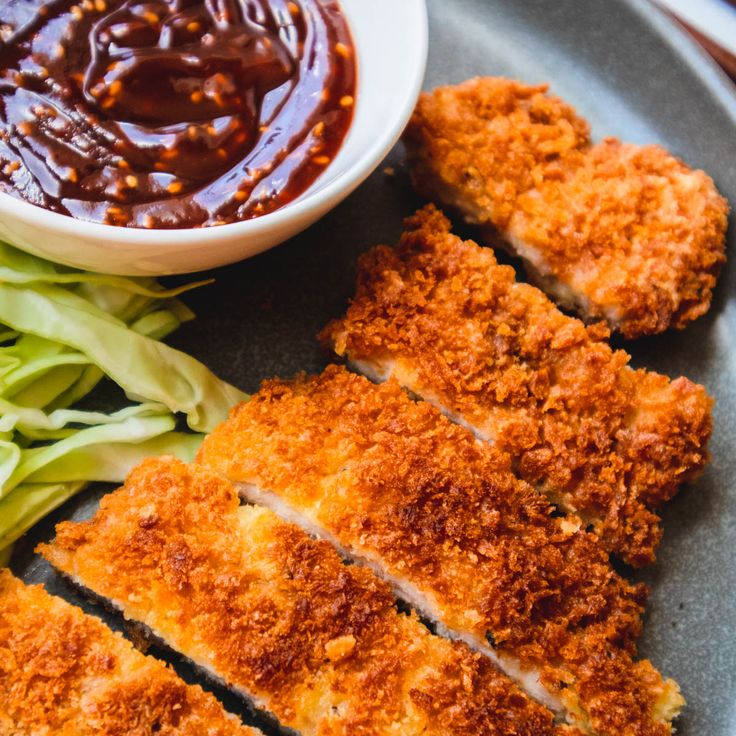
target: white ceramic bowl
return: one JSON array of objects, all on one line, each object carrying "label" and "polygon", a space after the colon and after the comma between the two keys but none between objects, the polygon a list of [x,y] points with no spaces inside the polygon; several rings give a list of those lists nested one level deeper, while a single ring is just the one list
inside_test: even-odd
[{"label": "white ceramic bowl", "polygon": [[328,168],[301,197],[277,211],[255,219],[209,228],[174,230],[149,230],[118,227],[86,222],[52,212],[0,192],[0,238],[18,247],[54,261],[89,270],[125,275],[159,275],[191,272],[220,266],[250,257],[288,239],[312,224],[351,193],[378,165],[398,139],[415,105],[423,80],[427,54],[427,18],[425,0],[342,0],[342,7],[348,18],[357,48],[358,62],[358,86],[354,121],[341,150]]}]

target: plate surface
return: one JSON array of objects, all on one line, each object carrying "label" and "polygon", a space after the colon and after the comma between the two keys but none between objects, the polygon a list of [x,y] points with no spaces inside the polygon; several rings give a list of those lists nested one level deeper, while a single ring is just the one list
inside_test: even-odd
[{"label": "plate surface", "polygon": [[[547,81],[592,122],[594,136],[615,135],[637,143],[659,142],[692,165],[706,169],[732,204],[736,204],[736,97],[730,85],[693,43],[647,5],[607,0],[524,0],[430,0],[431,36],[427,88],[481,74],[514,76],[529,82]],[[736,732],[736,351],[736,264],[730,262],[719,282],[712,310],[686,330],[626,344],[635,364],[703,382],[717,398],[712,464],[697,484],[684,490],[664,511],[665,534],[657,565],[636,576],[653,585],[642,650],[663,672],[679,680],[689,704],[677,727],[685,735],[733,736]],[[274,375],[289,376],[300,370],[319,371],[329,360],[313,337],[328,319],[341,313],[352,290],[356,255],[378,242],[396,242],[403,218],[421,204],[409,187],[399,147],[386,163],[396,171],[393,176],[380,169],[345,203],[296,240],[250,261],[216,272],[217,285],[186,296],[200,318],[180,330],[169,342],[199,357],[223,377],[252,392],[261,379]],[[11,566],[28,581],[45,581],[51,590],[79,603],[79,598],[30,552],[37,541],[52,537],[54,522],[91,513],[102,490],[94,489],[67,504],[20,543]],[[736,224],[732,221],[728,241],[732,261],[736,248]],[[228,707],[243,713],[236,700],[227,699]],[[120,619],[107,618],[119,629]],[[186,666],[179,669],[191,679]]]}]

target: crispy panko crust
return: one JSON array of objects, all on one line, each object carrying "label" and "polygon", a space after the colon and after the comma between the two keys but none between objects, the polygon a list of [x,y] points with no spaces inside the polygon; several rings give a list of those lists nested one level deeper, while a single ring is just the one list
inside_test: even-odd
[{"label": "crispy panko crust", "polygon": [[164,664],[135,650],[124,638],[81,610],[46,593],[41,586],[26,586],[6,570],[0,570],[0,732],[6,736],[83,736],[97,734],[112,736],[148,736],[154,732],[163,736],[257,736],[261,731],[243,726],[236,718],[226,713],[214,697],[197,686],[189,686]]},{"label": "crispy panko crust", "polygon": [[95,517],[89,522],[59,524],[55,542],[39,549],[47,559],[78,582],[118,605],[127,617],[144,623],[166,643],[271,710],[281,722],[307,736],[376,736],[383,734],[540,736],[568,731],[554,726],[552,713],[532,701],[482,656],[433,635],[414,617],[397,613],[389,588],[366,568],[348,567],[327,543],[316,541],[262,507],[239,507],[238,495],[230,483],[203,468],[188,467],[172,459],[149,460],[132,472],[123,488],[104,498]]},{"label": "crispy panko crust", "polygon": [[357,293],[345,317],[327,326],[322,337],[340,354],[378,377],[393,376],[410,391],[438,405],[512,457],[515,472],[569,512],[577,513],[592,526],[608,548],[636,567],[653,562],[661,532],[656,508],[675,494],[681,484],[697,477],[708,460],[707,444],[712,430],[711,401],[704,388],[682,377],[672,381],[657,373],[630,369],[628,353],[612,350],[605,341],[608,331],[600,325],[586,328],[579,320],[563,315],[536,287],[516,282],[513,269],[498,264],[491,250],[452,235],[449,221],[431,205],[411,218],[397,248],[378,246],[360,259]]},{"label": "crispy panko crust", "polygon": [[576,726],[595,734],[669,734],[671,719],[682,703],[675,683],[663,680],[648,661],[633,661],[646,587],[630,584],[614,572],[599,541],[569,519],[553,518],[547,501],[509,471],[508,457],[445,418],[430,404],[413,402],[394,381],[377,386],[334,365],[316,378],[301,377],[291,384],[268,380],[251,400],[232,410],[229,420],[206,439],[196,460],[220,471],[234,481],[263,489],[300,514],[307,524],[322,529],[352,555],[381,569],[389,579],[405,581],[419,591],[435,608],[423,612],[481,645],[490,645],[540,674],[545,689],[564,702]]},{"label": "crispy panko crust", "polygon": [[547,85],[530,86],[504,78],[478,78],[423,94],[404,137],[416,186],[421,193],[459,211],[469,222],[491,226],[502,234],[510,250],[525,260],[530,276],[566,307],[577,309],[588,320],[602,319],[629,338],[681,327],[708,311],[718,274],[724,261],[728,206],[704,171],[690,169],[660,147],[627,145],[610,137],[592,146],[587,123],[562,101],[546,93]]}]

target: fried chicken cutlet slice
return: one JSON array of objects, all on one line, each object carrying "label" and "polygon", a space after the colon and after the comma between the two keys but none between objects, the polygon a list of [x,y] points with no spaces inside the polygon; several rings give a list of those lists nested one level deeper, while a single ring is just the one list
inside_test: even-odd
[{"label": "fried chicken cutlet slice", "polygon": [[270,507],[336,544],[346,555],[377,570],[407,602],[446,631],[490,657],[534,697],[567,716],[568,722],[588,733],[622,736],[670,734],[671,720],[683,704],[676,683],[662,678],[649,661],[633,661],[646,591],[644,585],[632,585],[615,573],[599,541],[570,519],[553,518],[547,501],[509,471],[507,457],[448,420],[430,404],[413,402],[394,381],[379,386],[334,365],[319,376],[288,383],[268,380],[251,400],[233,409],[230,418],[205,440],[196,461],[221,472],[238,484],[243,497]]},{"label": "fried chicken cutlet slice", "polygon": [[7,570],[0,570],[0,732],[6,736],[90,736],[97,734],[120,736],[148,736],[153,733],[166,736],[257,736],[262,732],[244,726],[233,716],[225,712],[215,698],[198,687],[188,685],[163,663],[134,649],[128,641],[82,610],[46,593],[41,586],[26,586]]},{"label": "fried chicken cutlet slice", "polygon": [[264,508],[240,505],[232,484],[203,468],[189,467],[171,458],[146,461],[129,476],[124,487],[104,498],[95,517],[89,522],[59,524],[55,542],[40,548],[43,555],[70,578],[106,600],[210,674],[274,714],[283,725],[307,736],[548,736],[570,731],[554,725],[552,713],[529,698],[484,658],[463,645],[435,637],[412,615],[398,614],[390,589],[366,568],[348,567],[327,543],[316,541]]},{"label": "fried chicken cutlet slice", "polygon": [[508,250],[524,260],[529,276],[563,306],[576,310],[587,320],[603,320],[629,338],[683,327],[709,310],[712,290],[724,260],[728,207],[708,174],[687,167],[660,147],[628,145],[610,137],[592,146],[587,123],[560,99],[546,94],[547,85],[530,86],[504,78],[478,78],[423,94],[404,137],[415,186],[424,195],[458,211],[469,223],[490,226],[501,235]]},{"label": "fried chicken cutlet slice", "polygon": [[411,392],[440,407],[446,414],[511,456],[516,473],[568,512],[576,513],[599,534],[607,548],[637,567],[653,561],[661,533],[657,508],[676,493],[681,484],[696,478],[708,460],[707,445],[712,430],[711,401],[704,388],[684,378],[673,380],[653,372],[630,369],[626,352],[612,350],[605,341],[607,331],[600,325],[587,328],[578,320],[564,315],[535,287],[516,282],[513,268],[498,265],[492,251],[452,235],[449,221],[431,205],[407,221],[407,229],[396,248],[379,246],[361,258],[356,295],[345,316],[326,327],[322,339],[375,381],[392,376]]}]

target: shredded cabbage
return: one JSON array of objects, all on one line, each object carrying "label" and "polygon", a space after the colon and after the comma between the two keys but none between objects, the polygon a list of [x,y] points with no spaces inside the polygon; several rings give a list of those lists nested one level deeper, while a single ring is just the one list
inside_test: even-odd
[{"label": "shredded cabbage", "polygon": [[[209,282],[201,282],[166,291],[152,278],[130,278],[82,272],[54,264],[0,242],[0,565],[8,560],[10,547],[26,530],[92,481],[121,482],[129,470],[148,455],[172,454],[190,462],[204,435],[225,418],[231,406],[247,397],[242,392],[219,379],[194,358],[159,341],[195,315],[177,298],[181,293]],[[139,402],[112,413],[69,408],[90,393],[105,375],[115,381],[132,401]],[[182,415],[192,432],[176,431],[178,413]]]}]

